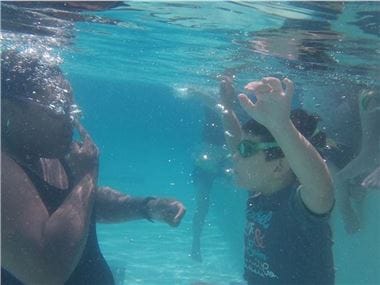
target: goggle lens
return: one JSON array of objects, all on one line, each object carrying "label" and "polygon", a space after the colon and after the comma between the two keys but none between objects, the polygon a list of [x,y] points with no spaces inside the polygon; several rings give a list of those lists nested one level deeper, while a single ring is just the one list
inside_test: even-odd
[{"label": "goggle lens", "polygon": [[256,143],[249,140],[242,140],[238,145],[237,150],[238,148],[238,153],[244,158],[246,158],[252,156],[256,154],[260,151],[278,147],[278,144],[274,142],[260,142]]}]

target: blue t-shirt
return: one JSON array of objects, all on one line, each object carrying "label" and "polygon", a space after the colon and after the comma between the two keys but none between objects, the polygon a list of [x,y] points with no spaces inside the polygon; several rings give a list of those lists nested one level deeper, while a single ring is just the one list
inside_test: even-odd
[{"label": "blue t-shirt", "polygon": [[332,234],[328,221],[329,215],[316,215],[309,211],[304,204],[296,187],[296,186],[280,190],[271,196],[266,196],[259,194],[249,197],[247,205],[247,222],[245,230],[245,261],[244,276],[250,285],[278,284],[325,285],[334,284],[334,267],[332,249]]}]

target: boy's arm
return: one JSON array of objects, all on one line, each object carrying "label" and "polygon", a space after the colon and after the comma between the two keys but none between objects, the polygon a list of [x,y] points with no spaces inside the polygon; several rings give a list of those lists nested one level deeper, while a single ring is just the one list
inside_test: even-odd
[{"label": "boy's arm", "polygon": [[175,200],[149,197],[132,197],[119,192],[109,187],[98,187],[96,193],[95,207],[96,211],[97,222],[108,223],[116,223],[139,219],[146,219],[150,220],[152,219],[165,222],[172,226],[178,226],[185,213],[185,208],[181,202]]},{"label": "boy's arm", "polygon": [[255,92],[257,100],[255,104],[244,94],[239,95],[240,102],[247,113],[257,121],[262,124],[270,131],[281,148],[291,168],[301,183],[301,197],[307,208],[313,212],[319,214],[326,213],[330,211],[334,203],[334,197],[332,180],[326,165],[322,158],[312,145],[295,127],[290,119],[290,107],[294,88],[292,82],[288,79],[282,80],[287,89],[283,90],[282,83],[278,78],[269,77],[257,82],[251,82],[246,86],[246,90]]},{"label": "boy's arm", "polygon": [[310,142],[297,130],[289,119],[288,121],[278,125],[278,128],[270,130],[272,134],[284,153],[291,168],[297,177],[301,184],[300,194],[303,201],[309,210],[315,213],[320,214],[326,213],[330,211],[334,203],[334,198],[332,180],[325,163],[319,154]]},{"label": "boy's arm", "polygon": [[222,120],[224,131],[225,139],[228,147],[231,153],[234,153],[237,149],[237,147],[241,139],[242,132],[240,123],[233,109],[234,102],[235,98],[235,93],[234,89],[232,85],[232,81],[230,77],[222,77],[220,85],[220,95],[222,107]]}]

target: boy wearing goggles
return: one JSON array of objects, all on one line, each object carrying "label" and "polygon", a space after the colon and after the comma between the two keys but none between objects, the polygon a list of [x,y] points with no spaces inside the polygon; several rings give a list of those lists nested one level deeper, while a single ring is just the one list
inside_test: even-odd
[{"label": "boy wearing goggles", "polygon": [[326,165],[322,158],[314,146],[321,147],[325,144],[325,135],[317,131],[317,118],[309,115],[301,110],[290,111],[294,86],[289,79],[280,80],[271,76],[258,81],[252,82],[245,86],[246,91],[255,95],[256,99],[254,104],[244,93],[238,96],[241,106],[252,119],[242,126],[233,111],[234,91],[229,78],[223,78],[221,86],[221,99],[224,107],[223,118],[227,144],[232,154],[235,178],[238,185],[248,190],[250,194],[247,205],[246,215],[247,219],[245,234],[245,261],[244,276],[249,284],[334,284],[334,274],[331,235],[328,219],[334,204],[334,197],[332,181]]}]

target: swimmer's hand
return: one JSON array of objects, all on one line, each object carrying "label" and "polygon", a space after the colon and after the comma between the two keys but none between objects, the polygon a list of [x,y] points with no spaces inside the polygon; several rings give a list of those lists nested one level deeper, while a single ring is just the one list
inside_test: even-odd
[{"label": "swimmer's hand", "polygon": [[168,224],[173,227],[177,227],[180,223],[182,219],[185,214],[186,210],[183,204],[176,200],[172,199],[160,198],[156,198],[148,202],[148,210],[150,215],[154,220],[164,222]]},{"label": "swimmer's hand", "polygon": [[288,122],[289,120],[291,106],[291,102],[294,90],[293,82],[286,78],[281,81],[279,79],[272,77],[266,77],[259,81],[255,81],[248,83],[245,87],[246,93],[253,93],[256,98],[256,102],[254,103],[250,100],[246,94],[239,94],[239,100],[241,105],[246,112],[255,120],[269,129],[270,131],[274,128],[281,128],[282,124]]},{"label": "swimmer's hand", "polygon": [[71,146],[70,152],[66,155],[65,160],[70,169],[72,175],[74,180],[74,183],[82,179],[85,175],[89,174],[95,178],[96,178],[98,174],[99,154],[98,148],[95,144],[87,131],[81,124],[77,123],[76,126],[81,138],[81,142],[74,141]]}]

